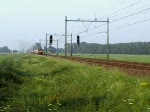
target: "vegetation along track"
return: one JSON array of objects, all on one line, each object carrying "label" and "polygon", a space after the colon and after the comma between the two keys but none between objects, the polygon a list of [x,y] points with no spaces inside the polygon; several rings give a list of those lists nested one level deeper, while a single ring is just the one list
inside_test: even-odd
[{"label": "vegetation along track", "polygon": [[[72,57],[67,57],[67,59],[71,60],[85,63],[89,64],[100,65],[108,67],[115,67],[123,69],[123,71],[129,72],[127,71],[129,70],[130,72],[137,71],[139,72],[140,70],[141,73],[146,72],[146,74],[150,74],[150,64],[142,63],[132,62],[118,61],[114,60],[110,60],[94,59],[88,58]],[[61,58],[64,58],[64,56],[61,56]],[[56,57],[55,55],[54,57]]]},{"label": "vegetation along track", "polygon": [[[145,70],[150,71],[150,64],[141,63],[133,62],[118,61],[114,60],[107,60],[95,59],[87,58],[73,57],[67,57],[67,59],[70,59],[75,61],[84,62],[91,63],[99,65],[106,65],[110,66],[123,67],[135,69],[141,70]],[[60,57],[64,58],[64,56],[62,56]],[[56,57],[55,55],[54,57]]]}]

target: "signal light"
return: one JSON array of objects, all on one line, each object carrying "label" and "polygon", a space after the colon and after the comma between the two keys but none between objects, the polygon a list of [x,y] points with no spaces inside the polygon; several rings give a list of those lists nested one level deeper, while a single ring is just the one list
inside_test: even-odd
[{"label": "signal light", "polygon": [[50,36],[50,46],[52,44],[53,40],[53,36],[51,34]]},{"label": "signal light", "polygon": [[78,34],[77,36],[77,43],[79,46],[80,42],[80,38]]}]

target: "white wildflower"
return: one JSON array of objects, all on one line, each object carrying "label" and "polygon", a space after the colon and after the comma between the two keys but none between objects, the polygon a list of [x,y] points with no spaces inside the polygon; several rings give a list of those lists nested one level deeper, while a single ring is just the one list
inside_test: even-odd
[{"label": "white wildflower", "polygon": [[128,99],[128,101],[134,101],[134,99]]},{"label": "white wildflower", "polygon": [[48,106],[51,106],[53,104],[48,104]]}]

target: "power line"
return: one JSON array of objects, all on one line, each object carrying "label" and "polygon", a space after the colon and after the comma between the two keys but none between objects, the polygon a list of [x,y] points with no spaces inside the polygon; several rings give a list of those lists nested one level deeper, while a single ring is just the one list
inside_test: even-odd
[{"label": "power line", "polygon": [[150,10],[150,6],[149,8],[142,10],[138,12],[136,12],[132,14],[130,14],[126,16],[119,18],[110,22],[111,23],[124,19],[128,17],[133,16],[138,14],[147,13],[144,11],[146,11]]},{"label": "power line", "polygon": [[[140,21],[133,23],[132,23],[122,26],[111,29],[109,30],[112,31],[118,29],[119,29],[130,26],[134,25],[145,22],[150,21],[150,18],[142,21]],[[85,37],[96,35],[102,33],[108,33],[104,31],[103,32],[99,32],[85,36],[83,36],[80,38]],[[74,39],[73,38],[73,40],[74,40]]]},{"label": "power line", "polygon": [[[99,32],[88,35],[84,36],[82,36],[79,38],[87,37],[99,34],[104,33],[108,33],[105,31],[101,32]],[[72,40],[76,40],[77,39],[72,39]],[[71,40],[67,40],[70,41],[71,41]]]},{"label": "power line", "polygon": [[126,27],[133,25],[134,25],[148,21],[150,21],[150,18],[142,21],[141,21],[129,24],[122,26],[111,29],[110,30],[110,31],[123,28]]},{"label": "power line", "polygon": [[104,12],[113,8],[114,7],[115,7],[121,4],[127,0],[123,0],[115,4],[108,8],[102,10],[94,14],[93,14],[86,16],[85,16],[81,18],[86,18],[92,16],[96,14],[98,14],[102,12]]},{"label": "power line", "polygon": [[95,29],[100,27],[106,25],[106,23],[103,24],[98,26],[96,26],[90,29],[88,29],[88,31],[82,31],[75,34],[73,36],[81,34],[89,31]]},{"label": "power line", "polygon": [[116,11],[112,13],[110,13],[106,15],[100,17],[100,18],[110,16],[117,13],[127,9],[130,7],[135,5],[142,1],[143,0],[139,0],[127,6]]},{"label": "power line", "polygon": [[86,37],[96,35],[102,33],[108,33],[105,31],[101,32],[99,32],[91,34],[86,36],[82,36],[82,37]]},{"label": "power line", "polygon": [[[119,18],[110,22],[111,23],[124,19],[128,17],[130,17],[138,14],[147,13],[144,11],[149,11],[150,10],[150,6],[149,8],[147,8],[143,10],[136,12],[132,14],[130,14],[126,16]],[[102,24],[102,25],[94,27],[85,31],[82,31],[75,34],[73,35],[78,35],[82,33],[88,32],[89,31],[100,27],[105,25],[107,24]]]},{"label": "power line", "polygon": [[[146,5],[138,8],[132,11],[136,11],[142,9],[144,6],[144,8],[150,6],[150,4],[148,5]],[[130,13],[128,10],[127,12],[119,14],[118,15],[119,16],[124,15]],[[116,17],[117,15],[116,14],[114,15],[111,16],[111,14],[109,17]]]}]

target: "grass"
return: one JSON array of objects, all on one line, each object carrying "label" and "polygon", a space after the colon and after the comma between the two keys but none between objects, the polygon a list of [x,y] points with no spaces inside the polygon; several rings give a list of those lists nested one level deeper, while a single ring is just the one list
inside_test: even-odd
[{"label": "grass", "polygon": [[[117,70],[107,70],[100,66],[98,67],[90,66],[83,64],[67,61],[69,60],[64,60],[32,55],[17,55],[12,58],[8,65],[13,65],[11,70],[12,74],[16,76],[17,79],[5,80],[9,84],[5,87],[10,89],[6,91],[4,86],[0,88],[0,92],[4,95],[8,92],[7,99],[9,100],[0,100],[0,110],[11,112],[17,111],[18,112],[47,112],[51,111],[62,112],[93,112],[97,111],[104,112],[150,112],[150,83],[149,78],[145,78],[141,79],[133,77],[126,76],[125,74],[121,73]],[[4,56],[2,60],[10,59],[11,56]],[[3,61],[1,61],[1,68],[5,68]],[[11,80],[19,80],[21,83],[14,82]],[[3,73],[3,77],[4,77],[6,73]]]},{"label": "grass", "polygon": [[[131,55],[117,54],[110,54],[109,57],[110,60],[125,61],[131,62],[146,63],[150,63],[150,55]],[[103,59],[106,60],[107,59],[107,55],[105,54],[93,54],[95,55],[87,54],[80,54],[80,57],[87,58]],[[74,56],[76,56],[75,54]]]}]

